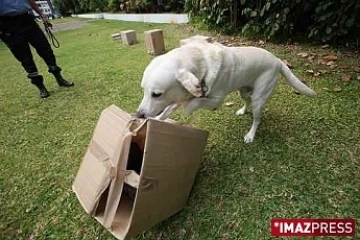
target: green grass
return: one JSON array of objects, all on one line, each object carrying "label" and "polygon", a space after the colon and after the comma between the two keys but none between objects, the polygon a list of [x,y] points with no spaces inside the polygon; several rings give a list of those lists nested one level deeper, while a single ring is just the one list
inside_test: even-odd
[{"label": "green grass", "polygon": [[[307,78],[309,85],[320,94],[315,100],[296,95],[289,87],[281,82],[267,106],[254,143],[247,145],[243,143],[243,137],[250,128],[252,120],[251,115],[240,117],[234,115],[241,103],[236,94],[229,95],[225,101],[234,101],[236,105],[213,112],[200,110],[190,117],[185,117],[178,111],[173,119],[210,131],[209,139],[198,177],[187,205],[183,211],[144,233],[139,239],[203,240],[214,239],[270,239],[270,219],[275,217],[294,218],[355,218],[360,221],[360,114],[360,84],[355,73],[351,83],[340,82],[341,72],[313,78],[304,71],[318,66],[304,67],[305,61],[295,55],[300,51],[311,51],[321,53],[329,50],[308,46],[299,46],[293,51],[288,51],[281,45],[264,46],[280,57],[288,59],[295,67],[294,71],[300,78]],[[104,228],[84,212],[70,188],[85,152],[95,125],[101,111],[112,103],[130,112],[135,111],[142,97],[140,82],[143,71],[153,57],[145,53],[143,30],[163,27],[167,49],[176,48],[179,39],[192,34],[188,28],[175,25],[142,24],[113,21],[95,21],[80,29],[54,33],[61,43],[61,48],[55,50],[58,62],[63,69],[63,75],[75,81],[76,86],[71,89],[60,89],[48,73],[42,60],[36,55],[35,59],[52,95],[48,100],[40,100],[37,89],[28,82],[25,72],[4,45],[0,45],[0,240],[27,239],[113,239]],[[134,46],[124,46],[112,40],[109,34],[132,28],[137,31],[140,43]],[[360,65],[357,58],[339,54],[338,64],[350,66]],[[341,87],[342,91],[338,92],[329,91],[336,86]]]}]

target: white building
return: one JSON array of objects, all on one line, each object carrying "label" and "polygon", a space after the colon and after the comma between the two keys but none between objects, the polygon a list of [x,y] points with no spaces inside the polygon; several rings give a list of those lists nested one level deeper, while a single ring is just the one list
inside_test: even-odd
[{"label": "white building", "polygon": [[[42,13],[50,19],[56,18],[60,18],[61,16],[56,9],[56,8],[51,0],[47,1],[45,0],[41,0],[43,1],[35,1]],[[33,11],[35,16],[38,17],[38,14],[34,11]],[[52,5],[49,5],[50,4]]]}]

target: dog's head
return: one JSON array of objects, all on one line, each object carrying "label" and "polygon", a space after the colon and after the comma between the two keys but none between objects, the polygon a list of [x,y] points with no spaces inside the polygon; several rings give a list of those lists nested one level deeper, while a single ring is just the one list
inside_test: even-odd
[{"label": "dog's head", "polygon": [[[221,61],[221,56],[214,46],[210,45],[208,46],[203,43],[193,43],[171,51],[166,54],[156,58],[151,62],[145,70],[141,84],[144,91],[144,97],[138,109],[137,116],[141,118],[155,117],[162,113],[168,107],[170,107],[174,104],[184,103],[195,97],[200,97],[204,94],[201,84],[201,80],[210,76],[216,77],[218,72]],[[203,47],[209,47],[208,54],[204,54]]]},{"label": "dog's head", "polygon": [[144,91],[143,99],[138,109],[137,116],[141,118],[155,117],[162,113],[166,108],[174,104],[184,102],[192,98],[201,96],[202,92],[199,79],[193,74],[187,70],[181,69],[173,71],[166,69],[157,68],[150,71],[145,71],[142,82],[142,87]]}]

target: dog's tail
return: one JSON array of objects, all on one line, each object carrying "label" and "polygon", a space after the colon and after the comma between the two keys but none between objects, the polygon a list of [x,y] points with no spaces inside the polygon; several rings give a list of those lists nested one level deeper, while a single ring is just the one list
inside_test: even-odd
[{"label": "dog's tail", "polygon": [[296,90],[302,94],[303,94],[310,97],[315,97],[316,95],[316,93],[305,84],[298,79],[291,71],[284,62],[279,59],[279,60],[281,63],[281,69],[280,71],[283,76],[284,76],[287,83]]}]

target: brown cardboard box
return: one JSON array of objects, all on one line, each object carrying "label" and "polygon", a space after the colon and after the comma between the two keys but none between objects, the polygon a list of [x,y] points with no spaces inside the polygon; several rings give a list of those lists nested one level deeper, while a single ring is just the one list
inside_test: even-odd
[{"label": "brown cardboard box", "polygon": [[86,212],[94,217],[118,239],[128,239],[135,236],[181,210],[186,203],[194,181],[208,136],[208,132],[184,126],[171,122],[167,122],[151,119],[139,121],[116,106],[112,105],[103,111],[93,133],[92,138],[73,184],[73,189]]},{"label": "brown cardboard box", "polygon": [[156,56],[164,53],[165,52],[165,48],[163,32],[161,29],[156,29],[147,31],[144,32],[145,38],[145,43],[147,51],[147,53],[151,54]]},{"label": "brown cardboard box", "polygon": [[132,45],[137,43],[137,38],[136,31],[134,30],[128,30],[126,31],[121,31],[121,38],[123,42],[123,44],[128,45]]},{"label": "brown cardboard box", "polygon": [[121,40],[121,33],[114,33],[116,34],[111,34],[112,39],[115,40]]}]

